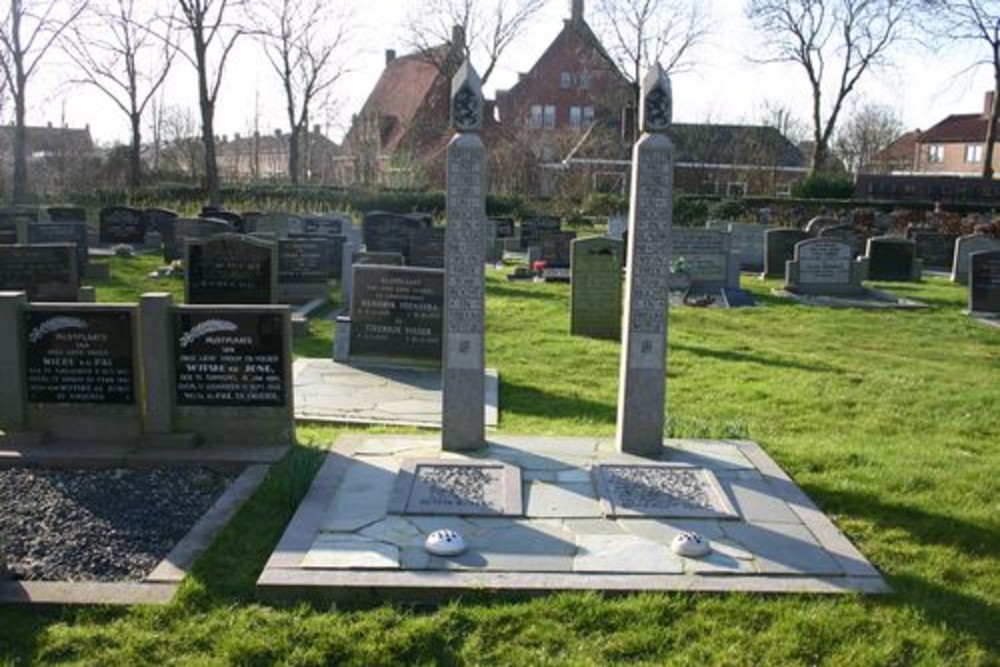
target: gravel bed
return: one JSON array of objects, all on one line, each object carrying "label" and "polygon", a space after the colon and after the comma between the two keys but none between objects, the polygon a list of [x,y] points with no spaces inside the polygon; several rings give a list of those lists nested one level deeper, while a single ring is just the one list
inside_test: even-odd
[{"label": "gravel bed", "polygon": [[15,579],[43,581],[139,581],[149,574],[233,482],[239,473],[226,474],[200,467],[165,466],[144,468],[68,469],[30,466],[0,469],[0,551]]}]

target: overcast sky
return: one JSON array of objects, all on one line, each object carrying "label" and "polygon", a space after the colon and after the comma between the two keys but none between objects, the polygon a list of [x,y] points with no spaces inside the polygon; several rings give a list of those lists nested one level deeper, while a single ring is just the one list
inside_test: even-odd
[{"label": "overcast sky", "polygon": [[[766,100],[786,105],[804,120],[808,118],[810,99],[803,72],[788,65],[755,65],[747,57],[759,52],[759,39],[743,16],[743,0],[696,0],[706,4],[713,18],[714,36],[698,53],[696,70],[673,78],[675,121],[684,122],[759,123]],[[980,111],[984,93],[993,84],[989,70],[964,71],[974,59],[969,50],[954,48],[934,57],[915,47],[898,51],[894,68],[871,75],[853,98],[855,103],[873,99],[896,109],[907,128],[927,128],[949,114]],[[322,123],[333,138],[340,139],[352,114],[360,108],[383,68],[385,48],[404,50],[404,16],[416,0],[329,0],[354,4],[358,24],[353,55],[349,57],[352,72],[337,88],[338,111],[323,118],[316,112],[312,122]],[[279,83],[253,40],[247,38],[237,47],[227,71],[215,121],[218,135],[251,132],[258,107],[262,133],[285,127]],[[63,123],[76,127],[89,124],[95,139],[102,143],[127,142],[128,136],[125,116],[99,93],[79,85],[66,84],[69,69],[56,53],[31,87],[28,124]],[[491,98],[494,89],[514,85],[519,71],[527,71],[559,31],[569,12],[569,0],[549,0],[548,7],[499,65],[486,92]],[[197,97],[194,73],[187,62],[179,58],[166,86],[168,103],[189,107],[195,114]],[[9,121],[10,104],[4,108]]]}]

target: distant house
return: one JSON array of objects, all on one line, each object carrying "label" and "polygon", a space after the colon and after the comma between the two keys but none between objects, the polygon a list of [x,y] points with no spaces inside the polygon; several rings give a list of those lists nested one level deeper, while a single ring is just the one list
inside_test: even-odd
[{"label": "distant house", "polygon": [[[93,163],[98,157],[89,127],[82,128],[54,127],[50,124],[43,127],[26,127],[26,152],[28,164],[29,186],[32,191],[40,194],[64,192],[79,185],[82,177],[93,168]],[[5,192],[9,192],[12,186],[14,159],[14,141],[15,127],[11,125],[0,126],[0,174]]]},{"label": "distant house", "polygon": [[[289,163],[290,135],[279,129],[272,135],[254,134],[250,136],[235,135],[231,140],[228,136],[221,137],[216,146],[217,161],[222,181],[242,182],[276,180],[284,181],[289,179],[288,167]],[[300,137],[300,159],[305,168],[303,182],[327,184],[333,182],[335,161],[338,151],[336,144],[321,133],[321,127],[317,124],[311,132],[303,133]]]},{"label": "distant house", "polygon": [[922,135],[921,130],[917,129],[904,133],[885,148],[875,154],[870,164],[864,166],[865,173],[876,174],[911,173],[915,170],[918,148],[918,144]]},{"label": "distant house", "polygon": [[[916,142],[915,157],[913,167],[913,172],[925,174],[969,176],[981,175],[985,153],[985,143],[994,94],[990,92],[985,95],[984,108],[980,113],[950,115],[920,135]],[[1000,172],[1000,149],[995,148],[993,158],[994,169]]]}]

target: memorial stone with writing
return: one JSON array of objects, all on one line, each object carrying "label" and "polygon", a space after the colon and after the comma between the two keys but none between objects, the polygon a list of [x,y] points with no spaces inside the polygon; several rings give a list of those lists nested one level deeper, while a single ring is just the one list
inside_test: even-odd
[{"label": "memorial stone with writing", "polygon": [[300,304],[314,300],[327,298],[329,293],[330,247],[327,239],[318,237],[308,238],[286,239],[278,240],[278,300],[282,303]]},{"label": "memorial stone with writing", "polygon": [[[176,218],[168,220],[163,220],[161,225],[172,230],[168,235],[163,235],[163,250],[165,262],[183,258],[185,248],[190,242],[208,239],[222,234],[231,233],[231,228],[229,224],[220,220],[196,218]],[[166,241],[169,237],[171,242]]]},{"label": "memorial stone with writing", "polygon": [[571,256],[570,247],[572,242],[576,237],[576,232],[570,231],[547,231],[541,235],[539,246],[541,250],[540,259],[546,263],[546,268],[569,268],[571,264]]},{"label": "memorial stone with writing", "polygon": [[48,207],[46,211],[51,222],[86,222],[87,218],[86,213],[86,209],[82,207],[72,207],[65,206],[61,207]]},{"label": "memorial stone with writing", "polygon": [[956,242],[952,267],[951,281],[967,285],[969,268],[969,257],[973,252],[1000,250],[1000,241],[984,234],[974,234],[960,237]]},{"label": "memorial stone with writing", "polygon": [[277,239],[287,238],[290,233],[302,231],[302,219],[298,216],[286,213],[268,213],[255,217],[251,220],[256,233],[265,234],[271,234]]},{"label": "memorial stone with writing", "polygon": [[540,245],[542,235],[546,232],[556,232],[561,230],[561,219],[550,217],[535,217],[525,219],[521,221],[520,230],[520,246],[523,251],[527,251],[530,247]]},{"label": "memorial stone with writing", "polygon": [[731,250],[737,254],[740,268],[744,270],[760,271],[764,268],[765,234],[770,228],[765,225],[733,222],[726,225],[731,237]]},{"label": "memorial stone with writing", "polygon": [[571,334],[617,340],[621,332],[622,282],[621,255],[624,251],[623,244],[617,240],[598,237],[573,240],[571,247]]},{"label": "memorial stone with writing", "polygon": [[770,229],[765,234],[765,260],[763,276],[767,278],[785,277],[786,262],[793,259],[796,244],[811,237],[805,231],[788,228]]},{"label": "memorial stone with writing", "polygon": [[954,249],[958,236],[954,234],[948,234],[930,231],[915,230],[908,235],[916,245],[916,253],[918,258],[922,259],[925,267],[940,270],[950,270],[954,256]]},{"label": "memorial stone with writing", "polygon": [[824,227],[817,235],[819,238],[829,238],[842,241],[848,243],[851,247],[855,257],[862,255],[865,249],[866,238],[852,225],[846,223]]},{"label": "memorial stone with writing", "polygon": [[408,265],[430,268],[444,268],[445,240],[445,227],[431,227],[413,230],[410,239],[409,258]]},{"label": "memorial stone with writing", "polygon": [[176,245],[175,236],[175,228],[172,221],[179,217],[177,213],[166,209],[154,208],[147,208],[145,211],[149,231],[154,232],[160,235],[163,248],[168,246],[173,247]]},{"label": "memorial stone with writing", "polygon": [[345,236],[339,235],[320,235],[309,233],[291,233],[288,240],[299,239],[307,239],[322,240],[328,245],[328,250],[327,254],[329,263],[327,278],[340,281],[342,273],[344,248],[347,240]]},{"label": "memorial stone with writing", "polygon": [[920,280],[922,269],[922,262],[916,258],[916,247],[914,242],[901,237],[889,236],[869,238],[867,248],[868,270],[868,279],[886,281],[915,281]]},{"label": "memorial stone with writing", "polygon": [[78,404],[129,405],[134,403],[136,398],[133,345],[133,322],[131,313],[118,310],[89,309],[85,311],[35,307],[24,312],[24,329],[26,337],[26,384],[28,401],[32,403],[55,404]]},{"label": "memorial stone with writing", "polygon": [[232,231],[239,233],[246,233],[246,226],[243,218],[239,214],[212,207],[203,207],[200,217],[208,219],[219,220],[226,222],[230,226]]},{"label": "memorial stone with writing", "polygon": [[79,274],[76,264],[76,246],[69,244],[39,244],[37,245],[8,245],[0,246],[0,291],[25,291],[30,301],[74,302],[78,301],[79,285]]},{"label": "memorial stone with writing", "polygon": [[301,217],[301,229],[299,233],[315,235],[330,236],[343,236],[345,228],[351,227],[351,219],[349,215],[345,214],[311,214]]},{"label": "memorial stone with writing", "polygon": [[365,213],[362,225],[363,242],[367,252],[381,253],[385,252],[402,254],[406,263],[410,263],[410,247],[413,234],[418,230],[430,228],[433,220],[424,214],[401,214],[378,211]]},{"label": "memorial stone with writing", "polygon": [[718,289],[739,287],[739,267],[730,250],[730,235],[728,231],[678,227],[673,229],[671,240],[671,251],[670,262],[678,263],[683,259],[683,264],[690,276],[692,289]]},{"label": "memorial stone with writing", "polygon": [[982,251],[971,254],[970,258],[969,287],[969,310],[975,313],[980,313],[996,316],[1000,315],[1000,249],[991,251]]},{"label": "memorial stone with writing", "polygon": [[85,222],[53,222],[32,224],[28,228],[28,244],[68,243],[73,245],[76,249],[76,255],[77,269],[81,277],[85,275],[89,260],[89,239],[88,228]]},{"label": "memorial stone with writing", "polygon": [[187,304],[275,304],[277,293],[277,251],[276,244],[234,234],[224,234],[204,240],[190,241],[187,246],[185,291]]},{"label": "memorial stone with writing", "polygon": [[283,407],[290,389],[286,373],[284,316],[279,313],[258,313],[238,311],[203,311],[181,310],[175,314],[174,326],[176,403],[180,406],[229,407]]},{"label": "memorial stone with writing", "polygon": [[358,265],[354,269],[349,356],[440,363],[442,355],[442,330],[444,287],[444,271],[439,269]]},{"label": "memorial stone with writing", "polygon": [[147,227],[147,219],[144,211],[128,207],[110,207],[100,210],[99,227],[99,234],[100,242],[104,244],[128,244],[138,246],[144,244]]},{"label": "memorial stone with writing", "polygon": [[844,295],[859,294],[865,291],[861,283],[865,276],[865,260],[856,260],[851,245],[841,240],[822,238],[811,238],[800,242],[796,245],[793,259],[787,263],[785,289],[793,293],[812,295]]}]

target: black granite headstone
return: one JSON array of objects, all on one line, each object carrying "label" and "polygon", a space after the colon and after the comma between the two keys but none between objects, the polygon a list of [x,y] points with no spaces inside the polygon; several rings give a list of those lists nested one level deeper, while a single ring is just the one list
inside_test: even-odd
[{"label": "black granite headstone", "polygon": [[55,222],[87,222],[86,209],[82,207],[50,207],[46,209],[50,221]]},{"label": "black granite headstone", "polygon": [[39,221],[39,213],[38,209],[13,207],[0,209],[0,224],[5,223],[10,223],[15,224],[19,221],[26,221],[30,223],[34,223]]},{"label": "black granite headstone", "polygon": [[367,252],[374,253],[398,253],[402,255],[405,261],[409,262],[409,252],[413,233],[417,230],[431,227],[431,222],[426,216],[414,214],[400,214],[376,211],[365,214],[362,225],[363,241]]},{"label": "black granite headstone", "polygon": [[171,242],[173,242],[173,225],[168,222],[177,218],[180,216],[175,212],[167,209],[154,208],[145,209],[149,230],[160,234],[165,244],[169,234]]},{"label": "black granite headstone", "polygon": [[925,267],[941,270],[950,270],[953,262],[955,244],[957,240],[958,235],[926,231],[913,231],[910,237],[916,245],[916,256],[924,260]]},{"label": "black granite headstone", "polygon": [[74,245],[76,252],[77,270],[81,277],[85,274],[89,261],[89,241],[88,228],[85,222],[54,222],[50,223],[38,223],[28,226],[28,244],[68,243]]},{"label": "black granite headstone", "polygon": [[970,271],[969,275],[970,293],[970,302],[969,307],[972,312],[1000,315],[1000,251],[983,251],[970,254]]},{"label": "black granite headstone", "polygon": [[439,269],[375,266],[355,266],[354,273],[350,336],[350,356],[355,357],[367,357],[408,359],[439,363],[442,357],[442,327],[444,288],[444,271]]},{"label": "black granite headstone", "polygon": [[278,241],[278,283],[293,285],[326,283],[329,277],[330,265],[329,251],[330,247],[325,238],[318,237],[285,239]]},{"label": "black granite headstone", "polygon": [[328,249],[328,278],[340,281],[342,273],[342,260],[344,244],[346,243],[346,237],[337,235],[327,236],[328,235],[302,234],[294,233],[289,235],[289,239],[322,239],[327,243]]},{"label": "black granite headstone", "polygon": [[270,304],[276,301],[276,244],[231,234],[225,234],[202,241],[193,241],[188,244],[186,267],[186,302],[192,304]]},{"label": "black granite headstone", "polygon": [[38,245],[8,245],[0,246],[0,291],[25,291],[30,301],[74,302],[78,300],[79,284],[79,273],[76,267],[76,246],[69,244],[40,244]]},{"label": "black granite headstone", "polygon": [[817,236],[821,238],[833,239],[845,242],[850,244],[855,257],[864,253],[866,239],[852,224],[837,224],[822,228]]},{"label": "black granite headstone", "polygon": [[33,308],[25,311],[26,359],[26,383],[29,403],[79,403],[113,405],[127,405],[135,403],[135,394],[132,314],[118,310],[75,310],[52,308]]},{"label": "black granite headstone", "polygon": [[213,207],[203,207],[200,217],[208,219],[219,220],[223,221],[229,224],[233,231],[240,233],[246,233],[246,226],[242,216],[236,213],[227,211]]},{"label": "black granite headstone", "polygon": [[418,229],[412,232],[409,254],[409,265],[414,266],[432,268],[444,268],[445,250],[445,227],[433,227],[424,229]]},{"label": "black granite headstone", "polygon": [[168,262],[184,258],[184,249],[189,242],[207,239],[218,235],[233,232],[228,223],[220,220],[204,219],[174,218],[161,220],[161,227],[166,233],[162,234],[164,260]]},{"label": "black granite headstone", "polygon": [[522,220],[520,232],[521,249],[526,251],[529,247],[540,245],[542,234],[546,232],[553,232],[560,231],[561,227],[561,219],[550,217],[537,217]]},{"label": "black granite headstone", "polygon": [[99,233],[100,242],[106,244],[123,244],[140,245],[144,243],[147,226],[147,219],[144,211],[127,207],[110,207],[100,210]]},{"label": "black granite headstone", "polygon": [[891,237],[877,237],[868,240],[868,279],[886,281],[909,281],[914,279],[915,244],[903,238]]},{"label": "black granite headstone", "polygon": [[343,236],[344,226],[350,226],[350,221],[343,218],[333,217],[327,217],[319,215],[308,215],[303,217],[300,233],[304,234],[324,236]]},{"label": "black granite headstone", "polygon": [[288,390],[286,373],[284,317],[279,313],[180,311],[175,316],[174,329],[176,402],[180,406],[241,407],[280,407],[285,405]]},{"label": "black granite headstone", "polygon": [[540,259],[546,263],[546,268],[569,268],[571,264],[571,243],[576,237],[576,232],[568,231],[562,231],[554,232],[550,231],[542,234],[540,240],[541,253]]},{"label": "black granite headstone", "polygon": [[16,222],[0,221],[0,245],[10,245],[18,243]]},{"label": "black granite headstone", "polygon": [[765,255],[764,276],[768,278],[780,278],[785,276],[786,262],[794,259],[794,249],[796,244],[810,237],[804,230],[790,229],[776,229],[765,231]]},{"label": "black granite headstone", "polygon": [[515,234],[515,224],[513,219],[508,217],[501,217],[497,218],[490,218],[496,224],[496,238],[512,238]]}]

